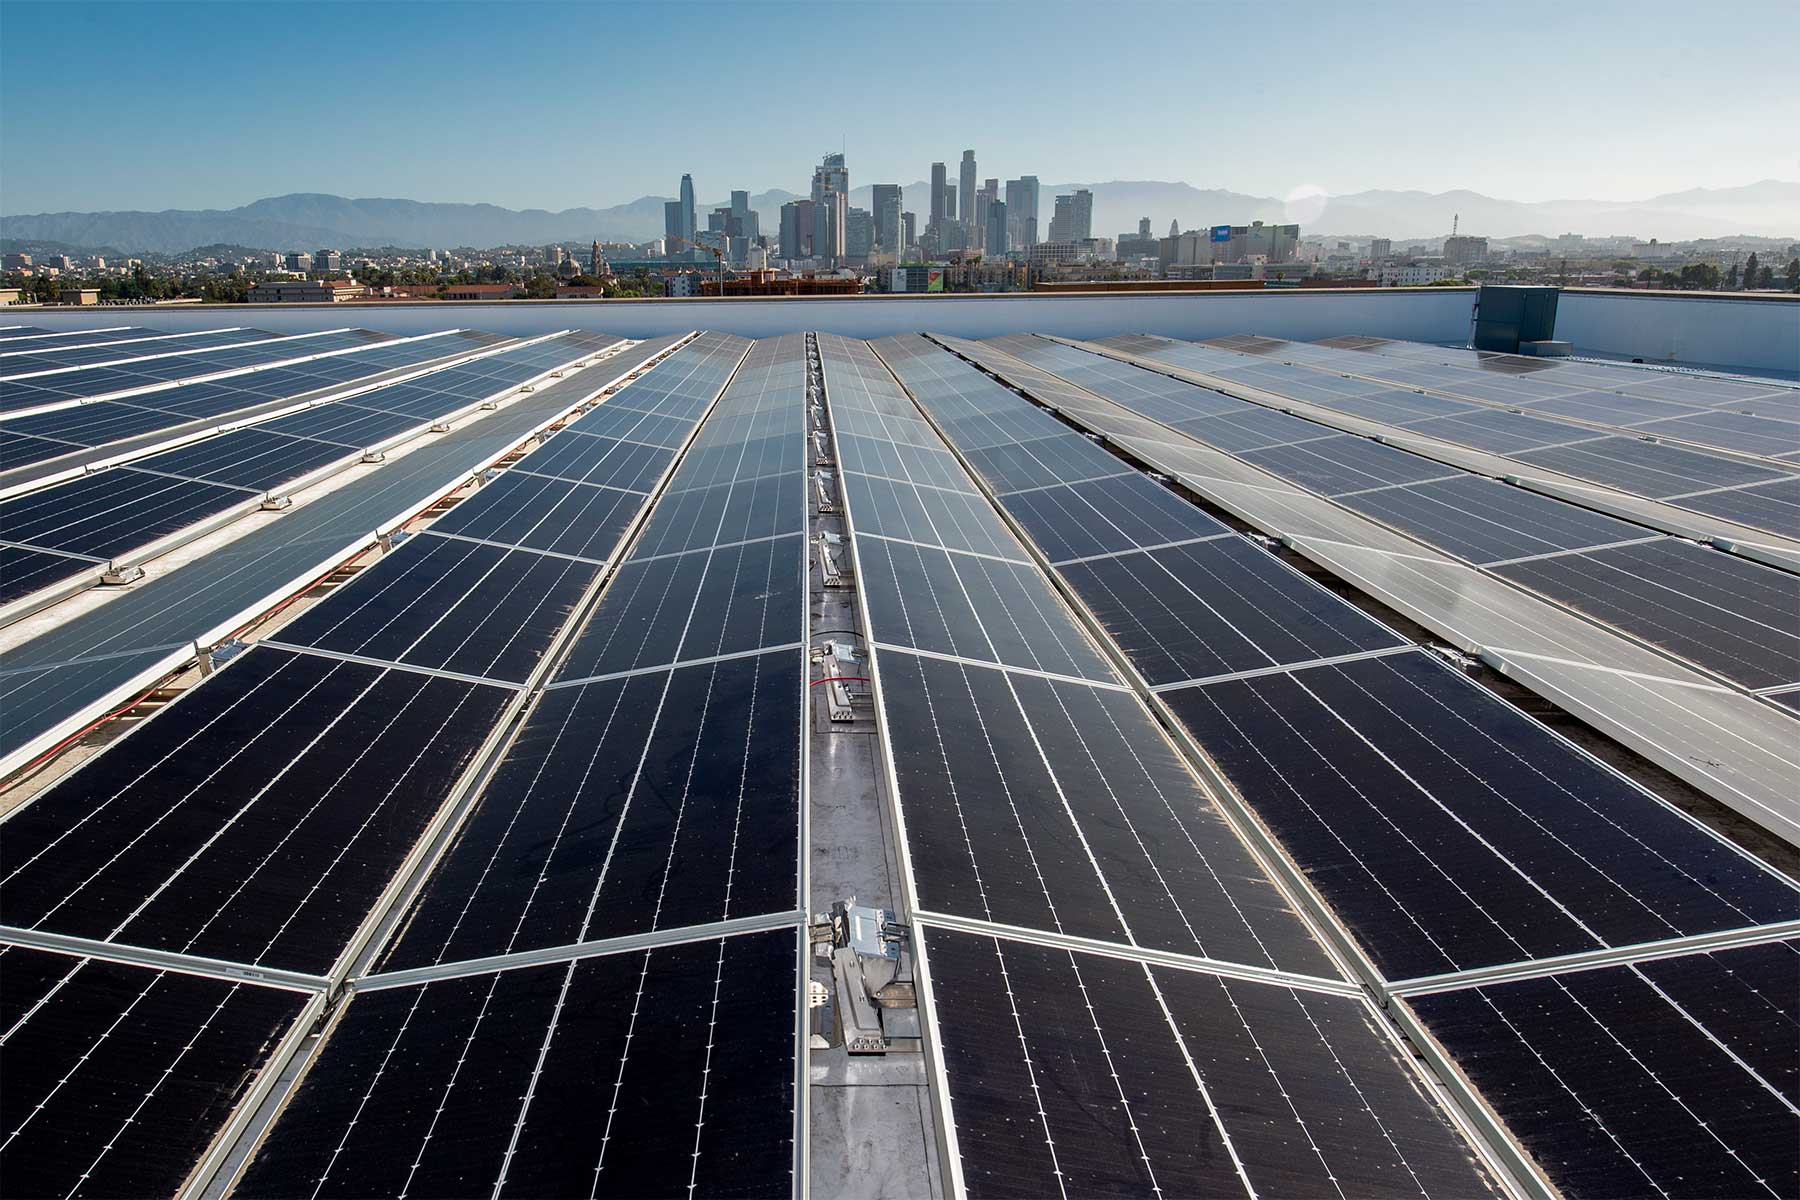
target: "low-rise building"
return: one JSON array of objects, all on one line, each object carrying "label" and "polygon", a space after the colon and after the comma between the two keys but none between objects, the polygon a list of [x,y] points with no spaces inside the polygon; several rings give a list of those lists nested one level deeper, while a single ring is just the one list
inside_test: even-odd
[{"label": "low-rise building", "polygon": [[249,289],[246,299],[252,303],[332,303],[362,298],[366,292],[364,286],[353,281],[352,280],[287,280],[258,282]]},{"label": "low-rise building", "polygon": [[99,289],[65,288],[59,291],[59,305],[97,305],[99,301]]}]

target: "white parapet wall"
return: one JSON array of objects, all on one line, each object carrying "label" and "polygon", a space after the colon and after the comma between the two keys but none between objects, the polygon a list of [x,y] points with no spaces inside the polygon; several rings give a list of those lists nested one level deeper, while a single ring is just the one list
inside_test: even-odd
[{"label": "white parapet wall", "polygon": [[1559,299],[1556,338],[1572,342],[1576,352],[1624,356],[1654,364],[1714,367],[1751,372],[1800,374],[1800,295],[1772,293],[1744,295],[1647,291],[1585,289],[1564,291]]},{"label": "white parapet wall", "polygon": [[131,323],[173,332],[237,324],[283,333],[349,325],[408,335],[459,326],[521,336],[568,328],[595,329],[629,337],[649,337],[701,328],[758,338],[811,329],[865,339],[928,330],[971,339],[1033,331],[1089,339],[1136,331],[1192,340],[1246,332],[1305,341],[1348,333],[1433,342],[1464,342],[1468,336],[1475,289],[1278,290],[1233,292],[967,295],[604,301],[358,303],[194,306],[178,309],[116,308],[80,313],[33,308],[29,322],[57,329]]}]

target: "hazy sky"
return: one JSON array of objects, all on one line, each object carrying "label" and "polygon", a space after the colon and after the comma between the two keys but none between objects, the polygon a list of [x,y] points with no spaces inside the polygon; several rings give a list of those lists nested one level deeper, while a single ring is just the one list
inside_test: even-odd
[{"label": "hazy sky", "polygon": [[[34,3],[0,0],[0,212],[231,207],[268,195],[307,191],[560,209],[672,193],[683,170],[694,173],[703,202],[736,187],[804,190],[820,153],[845,148],[855,184],[925,179],[931,161],[976,148],[983,177],[1035,173],[1047,183],[1153,178],[1283,197],[1298,189],[1471,189],[1512,199],[1634,199],[1668,191],[1800,176],[1800,88],[1778,85],[1800,43],[1800,0],[1436,2],[1306,3],[1017,2],[597,3]],[[1746,51],[1761,51],[1766,69],[1745,72]]]}]

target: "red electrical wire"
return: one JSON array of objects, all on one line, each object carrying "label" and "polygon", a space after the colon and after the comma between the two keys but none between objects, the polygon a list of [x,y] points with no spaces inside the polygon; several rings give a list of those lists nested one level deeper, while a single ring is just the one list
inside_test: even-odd
[{"label": "red electrical wire", "polygon": [[868,677],[833,675],[814,680],[810,686],[815,686],[829,682],[872,682]]}]

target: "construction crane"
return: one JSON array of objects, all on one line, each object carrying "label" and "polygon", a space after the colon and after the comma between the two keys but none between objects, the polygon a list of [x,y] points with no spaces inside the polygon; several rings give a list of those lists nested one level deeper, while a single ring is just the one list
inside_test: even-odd
[{"label": "construction crane", "polygon": [[725,295],[726,268],[724,251],[716,247],[685,238],[679,235],[668,235],[670,240],[681,243],[696,249],[706,251],[715,257],[718,272],[719,294],[721,298]]}]

